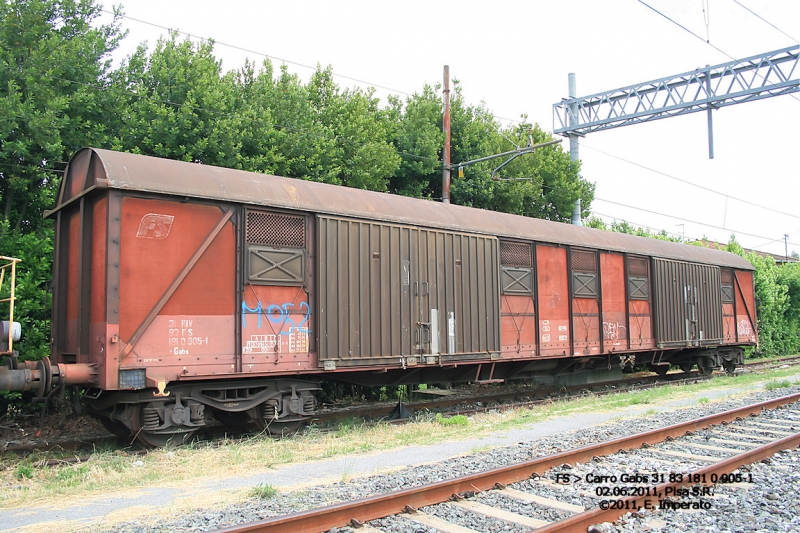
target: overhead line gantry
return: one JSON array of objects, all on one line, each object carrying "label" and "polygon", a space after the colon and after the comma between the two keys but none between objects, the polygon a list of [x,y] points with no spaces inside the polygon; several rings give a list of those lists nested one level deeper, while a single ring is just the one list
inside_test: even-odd
[{"label": "overhead line gantry", "polygon": [[796,45],[763,54],[691,71],[613,90],[582,97],[576,95],[574,74],[570,74],[569,97],[553,105],[553,133],[569,137],[573,159],[578,159],[578,138],[589,133],[702,111],[708,112],[709,158],[714,158],[711,110],[722,107],[797,92],[800,88],[800,46]]}]

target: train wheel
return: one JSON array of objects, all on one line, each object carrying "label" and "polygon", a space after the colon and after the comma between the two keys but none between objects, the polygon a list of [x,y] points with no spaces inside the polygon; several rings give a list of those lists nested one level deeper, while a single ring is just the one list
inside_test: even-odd
[{"label": "train wheel", "polygon": [[734,362],[730,362],[726,361],[723,360],[722,364],[725,371],[728,375],[732,375],[734,374],[736,369],[736,365]]},{"label": "train wheel", "polygon": [[274,400],[268,400],[257,408],[258,415],[255,420],[256,424],[260,429],[265,431],[274,436],[289,436],[294,434],[302,428],[306,423],[306,419],[282,421],[277,418],[278,401]]},{"label": "train wheel", "polygon": [[662,377],[666,376],[666,375],[669,370],[669,365],[663,364],[665,365],[650,365],[649,369],[658,375],[658,376]]},{"label": "train wheel", "polygon": [[274,436],[287,437],[295,434],[304,426],[306,422],[302,420],[298,421],[291,421],[287,422],[273,421],[265,428],[270,435]]},{"label": "train wheel", "polygon": [[134,412],[132,420],[133,429],[133,433],[138,441],[148,446],[155,447],[163,447],[169,445],[179,445],[188,441],[197,429],[183,426],[171,426],[164,429],[151,429],[158,428],[161,424],[157,410],[162,404],[155,402],[149,403],[140,405]]},{"label": "train wheel", "polygon": [[229,427],[240,427],[245,425],[251,421],[251,418],[247,412],[234,412],[219,410],[214,410],[214,417],[222,424]]},{"label": "train wheel", "polygon": [[690,362],[686,363],[681,363],[679,366],[682,372],[687,373],[687,374],[691,372],[693,366],[694,365]]},{"label": "train wheel", "polygon": [[133,432],[123,422],[115,421],[105,417],[99,417],[99,421],[104,427],[104,428],[115,436],[127,439],[133,437]]}]

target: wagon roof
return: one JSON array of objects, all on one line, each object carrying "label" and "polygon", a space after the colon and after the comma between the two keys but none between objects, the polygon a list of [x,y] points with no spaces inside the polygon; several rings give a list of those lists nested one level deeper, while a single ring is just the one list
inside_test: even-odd
[{"label": "wagon roof", "polygon": [[69,163],[58,197],[56,208],[48,216],[93,188],[109,188],[240,203],[340,216],[498,236],[503,237],[592,248],[752,270],[750,263],[734,254],[717,250],[503,213],[309,181],[93,148],[84,148],[77,152]]}]

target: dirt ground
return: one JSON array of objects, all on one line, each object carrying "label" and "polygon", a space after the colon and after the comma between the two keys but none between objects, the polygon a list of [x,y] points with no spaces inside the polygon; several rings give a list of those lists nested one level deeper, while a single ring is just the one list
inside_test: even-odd
[{"label": "dirt ground", "polygon": [[86,414],[75,414],[68,404],[51,403],[42,419],[42,404],[30,404],[20,409],[11,407],[0,418],[0,450],[12,446],[18,446],[46,441],[69,441],[86,437],[108,434],[98,421]]}]

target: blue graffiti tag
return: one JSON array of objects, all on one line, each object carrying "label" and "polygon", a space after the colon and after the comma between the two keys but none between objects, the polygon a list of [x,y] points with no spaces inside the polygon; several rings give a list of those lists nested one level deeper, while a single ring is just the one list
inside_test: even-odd
[{"label": "blue graffiti tag", "polygon": [[260,301],[255,308],[250,309],[244,301],[242,303],[242,327],[246,327],[246,313],[256,313],[258,316],[258,328],[261,329],[261,323],[262,307]]},{"label": "blue graffiti tag", "polygon": [[310,309],[307,302],[300,302],[299,308],[301,312],[305,309],[303,319],[299,324],[295,324],[290,315],[289,307],[294,308],[294,303],[288,302],[281,305],[272,304],[268,306],[265,313],[260,302],[255,308],[249,308],[244,301],[242,304],[243,315],[242,322],[242,326],[246,328],[246,313],[254,313],[258,315],[258,328],[260,329],[262,325],[262,314],[266,314],[268,320],[273,323],[277,324],[281,324],[280,329],[282,330],[287,321],[290,325],[288,332],[281,331],[280,335],[288,335],[295,330],[307,333],[311,331],[301,327],[308,321],[310,314]]}]

